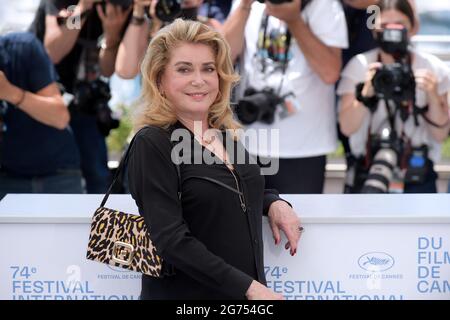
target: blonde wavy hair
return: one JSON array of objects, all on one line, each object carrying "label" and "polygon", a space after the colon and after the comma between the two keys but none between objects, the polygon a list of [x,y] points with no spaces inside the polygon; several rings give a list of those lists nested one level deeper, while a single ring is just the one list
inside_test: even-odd
[{"label": "blonde wavy hair", "polygon": [[177,121],[177,119],[170,102],[161,94],[158,84],[170,57],[170,52],[183,43],[204,44],[212,48],[215,56],[215,63],[219,78],[219,93],[216,100],[210,107],[208,113],[208,125],[212,128],[221,130],[242,128],[233,118],[233,114],[230,104],[230,97],[232,88],[240,78],[234,72],[229,47],[221,34],[202,23],[177,19],[174,22],[160,30],[150,42],[141,66],[142,82],[142,91],[132,118],[135,131],[146,125],[158,126],[166,129]]}]

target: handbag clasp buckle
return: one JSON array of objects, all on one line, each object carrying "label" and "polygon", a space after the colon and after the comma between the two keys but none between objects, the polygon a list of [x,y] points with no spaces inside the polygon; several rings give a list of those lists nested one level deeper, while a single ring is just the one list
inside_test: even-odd
[{"label": "handbag clasp buckle", "polygon": [[130,244],[123,242],[117,240],[114,244],[112,258],[113,261],[127,266],[131,265],[134,255],[134,248],[135,247]]}]

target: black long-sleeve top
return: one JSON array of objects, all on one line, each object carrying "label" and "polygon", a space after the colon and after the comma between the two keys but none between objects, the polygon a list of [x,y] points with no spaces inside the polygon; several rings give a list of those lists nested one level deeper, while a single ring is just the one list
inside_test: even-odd
[{"label": "black long-sleeve top", "polygon": [[[181,201],[178,196],[179,187],[177,169],[171,158],[172,144],[169,131],[149,126],[138,132],[131,150],[128,168],[130,192],[147,224],[152,241],[167,267],[169,264],[174,270],[174,275],[156,278],[143,275],[141,299],[245,299],[245,294],[253,279],[265,284],[263,261],[262,225],[262,215],[267,213],[271,203],[280,199],[276,190],[264,190],[264,179],[257,164],[236,164],[237,151],[234,156],[234,171],[237,181],[228,167],[218,159],[217,164],[183,164],[179,166],[181,174]],[[192,144],[198,144],[192,133],[188,130]],[[172,128],[186,128],[178,121]],[[241,200],[236,190],[242,191]],[[237,147],[239,143],[234,141],[233,146]],[[206,150],[201,145],[200,150]]]}]

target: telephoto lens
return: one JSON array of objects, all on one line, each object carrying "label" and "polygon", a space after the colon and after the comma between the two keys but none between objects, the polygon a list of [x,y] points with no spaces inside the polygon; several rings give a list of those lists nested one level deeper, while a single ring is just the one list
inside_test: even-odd
[{"label": "telephoto lens", "polygon": [[389,148],[381,148],[376,154],[372,165],[370,168],[368,176],[360,193],[389,193],[389,185],[392,180],[394,168],[396,167],[397,161],[397,153],[393,149]]}]

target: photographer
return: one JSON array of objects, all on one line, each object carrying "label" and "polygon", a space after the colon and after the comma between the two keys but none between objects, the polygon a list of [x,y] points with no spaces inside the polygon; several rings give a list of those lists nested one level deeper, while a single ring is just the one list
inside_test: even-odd
[{"label": "photographer", "polygon": [[139,68],[150,40],[163,25],[171,21],[176,17],[180,16],[184,19],[200,21],[217,30],[221,30],[221,23],[216,19],[198,15],[199,9],[203,4],[203,0],[183,0],[179,2],[174,1],[172,6],[168,6],[169,10],[164,11],[160,9],[168,0],[134,0],[133,12],[131,20],[123,39],[119,47],[116,64],[116,72],[122,79],[131,79],[137,76],[139,72]]},{"label": "photographer", "polygon": [[279,170],[276,175],[266,176],[267,188],[277,188],[281,193],[322,193],[323,189],[326,155],[336,149],[336,131],[334,83],[338,80],[341,69],[341,50],[347,46],[347,36],[345,19],[341,4],[333,0],[277,0],[261,1],[243,0],[236,1],[232,12],[224,25],[224,33],[231,47],[233,58],[239,58],[242,80],[238,97],[237,116],[248,129],[279,129],[279,155],[273,148],[257,149],[255,145],[248,145],[250,153],[266,158],[279,159]]},{"label": "photographer", "polygon": [[79,167],[79,156],[74,137],[68,127],[70,116],[67,107],[64,103],[56,83],[56,74],[53,66],[41,43],[30,33],[12,33],[0,37],[0,199],[8,193],[82,193],[81,174]]},{"label": "photographer", "polygon": [[381,11],[376,23],[376,39],[380,47],[354,57],[343,71],[337,94],[341,96],[339,120],[342,132],[349,137],[352,152],[358,159],[354,167],[349,168],[348,174],[354,176],[352,188],[352,192],[396,192],[415,193],[436,192],[436,182],[437,176],[432,165],[440,159],[441,144],[447,136],[449,128],[449,121],[447,95],[450,89],[450,77],[448,68],[436,57],[409,48],[409,39],[416,30],[417,26],[413,8],[407,0],[382,0],[379,4]]},{"label": "photographer", "polygon": [[107,104],[110,97],[109,90],[109,85],[101,80],[101,76],[108,77],[113,74],[116,56],[122,33],[131,8],[127,9],[127,1],[110,0],[106,1],[82,0],[42,0],[30,30],[35,33],[44,44],[51,59],[55,64],[62,84],[67,92],[75,96],[69,108],[71,112],[71,126],[74,132],[81,155],[81,166],[88,193],[104,193],[109,183],[109,170],[107,164],[107,151],[105,139],[110,130],[118,126],[118,121],[111,116],[111,111]]}]

